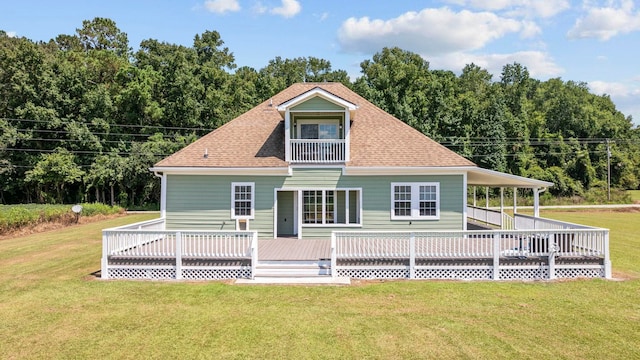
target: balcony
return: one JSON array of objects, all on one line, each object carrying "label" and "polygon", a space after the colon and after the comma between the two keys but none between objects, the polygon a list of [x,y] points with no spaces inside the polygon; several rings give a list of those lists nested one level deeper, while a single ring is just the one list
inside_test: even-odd
[{"label": "balcony", "polygon": [[290,150],[291,162],[300,163],[341,163],[346,161],[346,141],[342,139],[290,139]]}]

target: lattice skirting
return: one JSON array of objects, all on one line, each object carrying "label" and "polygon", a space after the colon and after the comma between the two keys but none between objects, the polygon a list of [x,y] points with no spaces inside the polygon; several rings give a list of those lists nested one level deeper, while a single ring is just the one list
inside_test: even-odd
[{"label": "lattice skirting", "polygon": [[415,279],[436,279],[459,280],[491,280],[493,275],[493,270],[485,268],[433,268],[429,269],[415,269]]},{"label": "lattice skirting", "polygon": [[549,270],[548,266],[539,266],[541,267],[530,268],[508,267],[504,268],[500,268],[499,273],[499,280],[538,280],[549,279]]},{"label": "lattice skirting", "polygon": [[184,269],[183,267],[182,273],[183,279],[194,280],[211,280],[234,279],[242,278],[251,279],[251,268],[238,268],[234,269],[222,268],[194,268]]},{"label": "lattice skirting", "polygon": [[358,279],[400,279],[409,278],[409,269],[384,269],[386,268],[372,269],[340,268],[336,270],[339,277],[346,277]]},{"label": "lattice skirting", "polygon": [[137,279],[160,280],[167,280],[176,278],[176,272],[174,267],[168,268],[130,268],[108,268],[109,278],[114,279]]},{"label": "lattice skirting", "polygon": [[[108,268],[109,278],[114,279],[147,280],[176,280],[176,272],[175,267],[152,268],[148,267],[119,267],[117,268]],[[228,279],[251,278],[251,269],[246,267],[238,268],[182,268],[182,278],[188,280],[217,280]]]},{"label": "lattice skirting", "polygon": [[604,266],[600,268],[555,268],[556,278],[605,278],[605,273]]}]

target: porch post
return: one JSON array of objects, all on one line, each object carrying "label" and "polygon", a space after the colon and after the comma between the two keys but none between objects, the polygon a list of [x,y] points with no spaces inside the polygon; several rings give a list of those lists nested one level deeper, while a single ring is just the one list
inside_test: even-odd
[{"label": "porch post", "polygon": [[290,110],[286,108],[285,115],[285,123],[284,121],[285,127],[285,161],[290,162],[291,160],[291,141],[290,143],[291,138],[290,129],[291,125],[290,116]]},{"label": "porch post", "polygon": [[604,235],[604,274],[606,279],[611,279],[612,277],[612,266],[610,257],[609,244],[609,230],[605,230]]},{"label": "porch post", "polygon": [[179,230],[175,235],[175,242],[176,270],[176,280],[180,280],[183,278],[182,275],[182,242],[181,233]]},{"label": "porch post", "polygon": [[409,278],[411,279],[415,279],[415,260],[416,256],[415,245],[415,234],[411,232],[410,237],[410,253],[409,274]]},{"label": "porch post", "polygon": [[488,224],[489,204],[489,187],[485,187],[485,210],[486,208],[485,215],[485,223]]},{"label": "porch post", "polygon": [[475,207],[477,206],[476,201],[476,186],[474,186],[473,189],[473,206]]},{"label": "porch post", "polygon": [[534,197],[534,217],[538,217],[540,216],[539,211],[539,188],[535,188],[533,189]]},{"label": "porch post", "polygon": [[549,253],[548,255],[549,277],[549,279],[554,279],[556,278],[555,269],[555,252],[556,254],[555,244],[553,244],[551,239],[547,239],[547,244]]},{"label": "porch post", "polygon": [[517,187],[514,187],[513,190],[513,209],[514,217],[516,213],[517,215]]},{"label": "porch post", "polygon": [[500,243],[501,233],[496,231],[493,236],[493,277],[492,275],[493,280],[499,280],[500,278],[499,258],[500,256]]},{"label": "porch post", "polygon": [[502,186],[500,189],[500,214],[501,212],[500,219],[500,224],[502,229],[504,229],[505,225],[503,222],[504,206],[504,189]]},{"label": "porch post", "polygon": [[163,172],[161,179],[161,189],[160,210],[160,214],[161,218],[166,219],[166,210],[167,188],[167,175]]},{"label": "porch post", "polygon": [[109,278],[108,267],[108,236],[103,230],[102,241],[102,249],[101,270],[101,278],[103,279],[107,279]]},{"label": "porch post", "polygon": [[335,231],[332,231],[331,236],[331,250],[330,248],[331,254],[331,274],[332,278],[336,278],[337,276],[337,267],[336,246],[336,238]]}]

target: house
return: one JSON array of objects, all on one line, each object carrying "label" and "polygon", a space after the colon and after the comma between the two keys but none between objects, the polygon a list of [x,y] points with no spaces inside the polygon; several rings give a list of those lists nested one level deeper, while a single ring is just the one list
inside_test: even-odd
[{"label": "house", "polygon": [[[161,231],[172,231],[171,241],[152,241],[171,247],[170,256],[194,246],[191,258],[212,258],[201,254],[220,253],[216,261],[232,261],[219,266],[236,266],[245,270],[241,276],[253,277],[262,252],[256,242],[282,240],[281,255],[298,246],[319,242],[330,251],[323,257],[331,259],[327,272],[335,276],[343,258],[343,275],[370,277],[381,272],[361,262],[384,259],[401,267],[386,274],[414,277],[417,263],[438,254],[453,253],[445,249],[459,243],[457,250],[466,260],[482,257],[492,261],[478,277],[500,278],[499,258],[507,258],[512,251],[549,257],[562,239],[571,239],[565,250],[582,254],[574,244],[577,236],[561,233],[541,234],[537,195],[553,184],[484,169],[436,142],[382,110],[339,83],[299,83],[291,86],[181,150],[157,163],[151,170],[161,178]],[[520,224],[530,223],[536,231],[517,235],[487,233],[498,227],[502,230],[513,230],[519,220],[507,217],[502,204],[500,211],[467,206],[467,190],[474,186],[504,188],[532,188],[535,200],[534,216],[527,219],[520,215]],[[128,256],[151,247],[151,239],[143,240],[129,227],[128,240],[120,240],[120,245],[106,245],[103,254],[103,271],[126,250]],[[185,233],[191,236],[233,236],[234,248],[212,250],[211,244],[228,240],[184,240]],[[604,277],[608,259],[604,259],[606,235],[599,235],[597,254],[602,255],[598,264],[588,264]],[[459,232],[455,240],[437,240],[439,251],[433,251],[433,233]],[[186,263],[176,259],[169,276],[181,277]],[[555,271],[556,264],[548,259],[543,277]],[[470,234],[470,218],[475,230],[481,221],[485,232]],[[420,256],[419,246],[431,247],[430,256]],[[540,265],[528,265],[535,268],[532,277],[540,276]],[[493,247],[485,250],[468,248],[472,242],[479,242],[474,247]],[[553,229],[572,229],[554,223]],[[118,264],[116,260],[111,268],[116,275]],[[405,250],[391,249],[405,243]],[[243,264],[241,258],[251,258]],[[250,232],[252,240],[245,238]]]}]

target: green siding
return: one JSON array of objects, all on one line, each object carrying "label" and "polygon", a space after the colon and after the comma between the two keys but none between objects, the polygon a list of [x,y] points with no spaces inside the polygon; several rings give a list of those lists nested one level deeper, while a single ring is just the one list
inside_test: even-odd
[{"label": "green siding", "polygon": [[290,109],[292,111],[296,111],[309,110],[316,111],[341,110],[345,110],[345,108],[332,102],[326,100],[320,97],[316,96],[302,103],[295,106]]},{"label": "green siding", "polygon": [[[255,219],[251,220],[249,226],[251,230],[257,230],[261,238],[273,237],[274,205],[274,188],[307,189],[362,188],[362,227],[302,227],[303,237],[329,236],[332,230],[368,230],[375,231],[394,230],[398,231],[415,230],[461,230],[465,220],[463,216],[464,201],[463,196],[463,175],[411,176],[342,176],[342,169],[322,168],[293,169],[293,175],[289,177],[247,176],[167,175],[167,229],[218,229],[231,230],[235,229],[235,220],[231,220],[231,182],[255,182]],[[440,182],[440,220],[391,220],[391,182]],[[351,222],[355,222],[355,207],[358,203],[353,192],[350,199]]]}]

